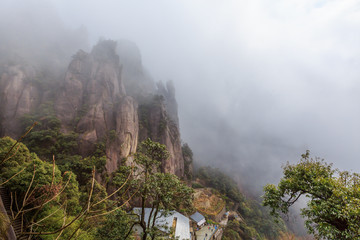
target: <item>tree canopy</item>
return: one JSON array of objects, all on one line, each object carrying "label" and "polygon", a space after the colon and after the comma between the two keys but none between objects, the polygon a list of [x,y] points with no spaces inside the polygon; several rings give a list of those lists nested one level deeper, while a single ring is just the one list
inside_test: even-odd
[{"label": "tree canopy", "polygon": [[307,206],[301,210],[302,214],[306,219],[305,223],[309,233],[313,234],[317,238],[350,240],[360,239],[360,175],[356,173],[351,173],[334,169],[333,166],[318,158],[310,158],[310,154],[308,150],[302,157],[299,163],[292,165],[288,163],[283,168],[283,176],[278,185],[269,184],[264,187],[263,205],[271,207],[273,215],[279,216],[279,212],[287,214],[289,207],[304,195],[308,201]]},{"label": "tree canopy", "polygon": [[[120,209],[106,216],[106,220],[102,225],[102,226],[97,229],[96,235],[97,239],[108,240],[123,240],[126,235],[130,230],[131,221],[127,213]],[[134,238],[130,235],[127,239],[130,240]]]},{"label": "tree canopy", "polygon": [[[143,234],[142,239],[145,240],[149,237],[154,240],[160,233],[159,230],[155,224],[155,220],[160,216],[160,212],[163,211],[179,210],[181,208],[186,211],[191,206],[193,190],[180,181],[180,180],[177,176],[167,173],[162,173],[160,170],[160,164],[170,156],[166,148],[166,146],[148,139],[140,144],[138,152],[135,155],[135,162],[139,168],[134,171],[138,173],[133,182],[137,189],[141,207],[141,214],[138,220],[133,223],[133,225],[137,224],[142,228]],[[145,219],[145,207],[150,207],[151,211],[147,219]]]}]

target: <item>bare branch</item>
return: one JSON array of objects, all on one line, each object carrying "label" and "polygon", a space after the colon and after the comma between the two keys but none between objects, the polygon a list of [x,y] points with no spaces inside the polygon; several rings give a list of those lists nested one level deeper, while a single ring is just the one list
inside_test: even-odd
[{"label": "bare branch", "polygon": [[[64,227],[66,223],[66,207],[64,210],[64,216],[63,223],[62,227]],[[59,238],[62,234],[64,230],[65,229],[61,230],[59,234],[55,240],[58,240]]]},{"label": "bare branch", "polygon": [[24,210],[25,211],[29,211],[40,208],[41,207],[42,207],[52,201],[62,193],[66,188],[69,183],[72,176],[73,175],[70,175],[68,180],[65,185],[62,189],[61,191],[60,191],[56,194],[50,199],[46,201],[40,206],[36,206],[32,208]]},{"label": "bare branch", "polygon": [[17,198],[17,194],[18,193],[14,192],[15,198],[15,203],[17,212],[19,212],[19,208]]},{"label": "bare branch", "polygon": [[12,216],[13,220],[14,219],[13,204],[14,199],[13,198],[13,194],[11,191],[10,196],[10,201],[11,199],[10,205],[10,209]]},{"label": "bare branch", "polygon": [[88,201],[88,205],[87,209],[88,213],[90,211],[91,199],[94,187],[95,179],[95,166],[93,166],[92,177],[92,183],[89,196]]},{"label": "bare branch", "polygon": [[50,188],[51,189],[54,183],[55,175],[55,165],[56,167],[55,162],[55,157],[53,154],[53,164],[52,175],[52,179],[51,183]]},{"label": "bare branch", "polygon": [[19,171],[11,177],[4,182],[0,183],[0,187],[1,186],[5,184],[10,181],[15,177],[25,170],[27,168],[23,168],[23,169]]},{"label": "bare branch", "polygon": [[138,191],[140,189],[136,189],[138,190],[136,191],[131,195],[129,199],[128,199],[122,204],[116,208],[111,210],[112,211],[110,211],[96,215],[90,216],[89,215],[88,219],[93,218],[100,216],[108,215],[109,214],[121,208],[132,199],[132,198]]},{"label": "bare branch", "polygon": [[132,175],[133,171],[134,165],[132,165],[131,171],[128,176],[126,180],[118,189],[108,196],[100,201],[94,204],[93,206],[95,206],[108,199],[121,190],[127,183]]},{"label": "bare branch", "polygon": [[[130,189],[132,187],[129,185],[127,189],[125,191],[121,196],[120,198],[119,196],[119,200],[114,202],[111,206],[108,207],[110,208],[115,206],[120,202],[121,198],[122,200],[124,195],[125,196]],[[98,213],[104,211],[104,209],[99,209],[101,210],[90,211],[90,213]],[[129,201],[132,197],[131,195],[130,198],[128,199]],[[139,188],[135,191],[137,192],[139,189]]]},{"label": "bare branch", "polygon": [[26,192],[23,200],[23,205],[21,206],[25,206],[26,201],[27,197],[28,194],[33,184],[35,176],[36,171],[36,167],[34,162],[34,166],[33,175],[31,181]]},{"label": "bare branch", "polygon": [[30,225],[28,226],[38,225],[43,221],[50,217],[56,213],[61,209],[63,208],[63,207],[66,203],[66,202],[63,204],[56,210],[50,214],[39,220],[37,222]]},{"label": "bare branch", "polygon": [[33,124],[24,135],[22,135],[10,149],[7,153],[4,158],[0,163],[0,165],[1,165],[5,162],[12,158],[17,152],[19,148],[18,146],[14,154],[9,157],[8,157],[13,149],[17,146],[28,133],[39,123],[35,122]]},{"label": "bare branch", "polygon": [[66,228],[72,224],[77,220],[79,219],[87,213],[87,212],[86,208],[85,211],[83,208],[83,211],[77,215],[74,219],[64,226],[54,231],[50,232],[25,232],[21,233],[24,234],[29,235],[27,234],[34,235],[51,235],[59,232]]}]

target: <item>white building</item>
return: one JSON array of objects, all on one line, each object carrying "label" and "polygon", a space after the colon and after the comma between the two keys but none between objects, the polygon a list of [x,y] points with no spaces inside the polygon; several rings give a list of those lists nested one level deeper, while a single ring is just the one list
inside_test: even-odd
[{"label": "white building", "polygon": [[[174,225],[175,233],[175,238],[181,240],[189,240],[191,239],[190,230],[190,222],[189,218],[175,211],[172,211],[165,215],[164,211],[160,210],[158,214],[157,218],[155,221],[155,225],[163,232],[171,234],[170,233],[171,229]],[[145,208],[145,216],[144,218],[147,225],[149,217],[151,210],[151,208]],[[141,214],[141,208],[134,208],[133,211],[136,214],[140,216]],[[135,231],[139,233],[143,232],[142,231],[141,227],[139,226],[135,226]]]},{"label": "white building", "polygon": [[204,216],[198,212],[195,212],[194,214],[189,217],[198,224],[196,225],[200,227],[205,224],[206,220]]}]

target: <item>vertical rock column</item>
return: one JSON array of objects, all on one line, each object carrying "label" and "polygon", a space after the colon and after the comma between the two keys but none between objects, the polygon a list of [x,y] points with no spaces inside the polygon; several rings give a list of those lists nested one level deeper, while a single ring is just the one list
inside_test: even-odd
[{"label": "vertical rock column", "polygon": [[116,42],[110,40],[101,42],[95,46],[90,54],[80,51],[75,55],[66,74],[63,91],[58,99],[57,106],[57,114],[63,124],[63,132],[70,131],[75,127],[75,131],[80,134],[79,141],[79,151],[84,156],[91,154],[98,142],[106,142],[106,153],[108,160],[106,164],[107,172],[111,173],[116,170],[121,162],[121,159],[136,151],[138,130],[137,105],[131,97],[126,96],[124,88],[121,79],[121,69],[119,63],[119,57],[115,52]]}]

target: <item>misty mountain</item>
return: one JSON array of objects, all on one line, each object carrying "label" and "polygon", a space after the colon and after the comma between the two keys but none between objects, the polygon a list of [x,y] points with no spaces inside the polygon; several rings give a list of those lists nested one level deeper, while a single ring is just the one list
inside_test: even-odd
[{"label": "misty mountain", "polygon": [[[149,137],[166,145],[171,156],[162,166],[164,171],[182,176],[184,175],[184,161],[181,148],[181,140],[178,125],[177,111],[174,88],[169,83],[166,87],[159,83],[157,88],[151,78],[144,73],[139,54],[139,61],[134,61],[130,54],[118,55],[117,48],[124,49],[121,44],[111,40],[101,40],[90,53],[80,50],[73,56],[68,68],[65,73],[58,75],[47,75],[41,72],[42,67],[41,62],[32,66],[21,61],[4,64],[0,75],[1,105],[0,113],[1,117],[1,135],[19,138],[31,122],[25,120],[36,113],[39,120],[51,117],[60,121],[60,131],[66,135],[77,134],[77,153],[85,157],[93,153],[97,148],[100,141],[107,145],[105,151],[107,158],[106,169],[110,174],[121,165],[123,160],[135,152],[139,142]],[[123,71],[124,69],[127,82],[133,81],[130,91],[134,96],[127,96],[123,81]],[[54,76],[53,80],[47,76]],[[118,59],[122,59],[123,65]],[[63,80],[60,76],[65,76]]]},{"label": "misty mountain", "polygon": [[[176,90],[182,136],[193,148],[197,161],[232,170],[243,171],[238,178],[248,174],[247,168],[253,168],[258,191],[264,183],[277,181],[281,165],[287,161],[294,162],[308,149],[314,154],[337,164],[342,168],[357,171],[356,159],[360,156],[357,146],[359,142],[358,129],[358,58],[359,48],[356,41],[358,37],[359,15],[356,1],[344,2],[340,0],[321,2],[305,1],[287,4],[281,0],[271,5],[264,1],[251,2],[233,1],[224,3],[183,1],[178,3],[157,1],[150,3],[143,1],[139,4],[135,2],[109,0],[107,3],[80,1],[69,4],[63,1],[41,1],[4,0],[2,4],[1,15],[2,42],[0,46],[3,58],[8,59],[9,54],[21,56],[31,56],[32,65],[41,60],[41,55],[53,57],[42,62],[46,65],[61,63],[63,67],[60,73],[64,74],[72,56],[81,48],[88,53],[101,37],[113,39],[131,39],[141,50],[141,63],[146,67],[141,69],[123,68],[123,81],[128,95],[134,96],[126,76],[128,71],[147,82],[147,89],[156,87],[155,81],[172,79]],[[123,44],[126,48],[118,49],[119,53],[129,55],[129,61],[139,61],[139,52],[133,47],[134,43]],[[230,134],[221,136],[221,141],[217,141],[219,131],[213,134],[208,129],[219,129],[223,127],[230,128]],[[219,158],[213,156],[224,155],[237,148],[232,158]],[[201,136],[215,143],[216,147],[207,147]],[[266,168],[252,167],[253,162]],[[243,179],[243,183],[256,182],[253,180]],[[227,147],[232,145],[244,147]]]},{"label": "misty mountain", "polygon": [[[359,49],[359,4],[355,1],[300,1],[295,2],[277,1],[271,4],[265,1],[232,1],[224,3],[201,1],[164,2],[160,1],[138,3],[122,1],[95,2],[77,1],[71,4],[61,1],[11,1],[5,0],[0,11],[0,44],[1,134],[20,135],[23,130],[21,117],[36,112],[50,102],[53,115],[61,119],[61,132],[78,134],[80,154],[86,155],[97,147],[98,140],[113,141],[114,146],[123,140],[127,142],[121,152],[110,147],[106,151],[111,160],[107,167],[114,170],[122,158],[135,150],[138,142],[149,135],[172,148],[172,164],[162,166],[172,172],[177,172],[170,165],[177,164],[179,176],[183,170],[180,150],[182,137],[192,147],[197,164],[221,168],[236,179],[241,188],[258,198],[265,183],[278,181],[283,163],[297,161],[308,148],[313,154],[334,163],[339,168],[358,171],[359,145]],[[98,36],[104,36],[100,42],[106,43],[108,39],[119,39],[115,46],[101,47]],[[97,96],[93,89],[100,89]]]}]

